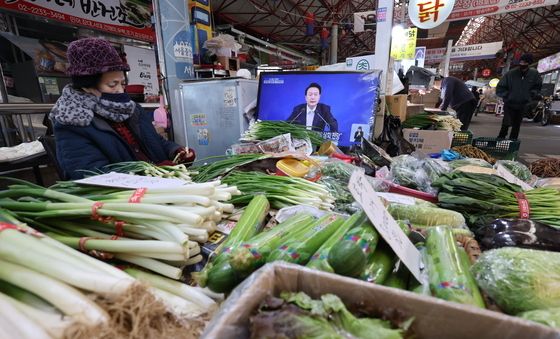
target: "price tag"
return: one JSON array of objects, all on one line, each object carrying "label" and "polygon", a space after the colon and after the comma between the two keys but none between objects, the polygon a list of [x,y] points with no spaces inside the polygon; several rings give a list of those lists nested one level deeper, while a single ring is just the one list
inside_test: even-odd
[{"label": "price tag", "polygon": [[387,210],[379,197],[367,180],[364,174],[356,171],[352,175],[349,182],[349,189],[355,199],[362,207],[370,220],[383,238],[389,245],[417,280],[420,281],[420,270],[422,265],[421,258],[421,254],[408,238]]},{"label": "price tag", "polygon": [[507,181],[513,184],[519,185],[525,191],[533,189],[533,187],[528,184],[515,176],[506,168],[502,165],[498,164],[496,169],[497,175],[503,178]]},{"label": "price tag", "polygon": [[146,188],[148,189],[161,188],[170,188],[185,185],[185,181],[178,179],[163,178],[143,176],[120,173],[111,172],[74,181],[77,182],[75,183],[90,185],[121,188],[130,189]]}]

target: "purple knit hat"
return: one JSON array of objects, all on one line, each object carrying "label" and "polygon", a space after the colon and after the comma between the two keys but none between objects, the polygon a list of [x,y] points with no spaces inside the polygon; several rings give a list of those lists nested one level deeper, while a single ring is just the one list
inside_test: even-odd
[{"label": "purple knit hat", "polygon": [[119,55],[116,49],[106,40],[98,38],[84,38],[70,43],[67,52],[67,57],[70,65],[67,69],[67,74],[73,76],[83,76],[87,75],[100,74],[113,71],[130,71],[129,65],[125,63]]}]

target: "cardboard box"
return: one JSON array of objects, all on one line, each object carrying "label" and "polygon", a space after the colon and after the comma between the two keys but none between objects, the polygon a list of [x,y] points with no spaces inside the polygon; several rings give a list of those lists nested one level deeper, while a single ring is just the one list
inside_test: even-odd
[{"label": "cardboard box", "polygon": [[403,135],[405,139],[415,146],[417,151],[420,151],[426,154],[435,153],[440,153],[443,149],[447,149],[451,147],[453,136],[453,131],[435,130],[427,130],[407,129],[403,129]]},{"label": "cardboard box", "polygon": [[420,114],[424,112],[425,105],[421,104],[408,103],[407,106],[406,117],[407,119],[418,114]]},{"label": "cardboard box", "polygon": [[217,61],[222,65],[223,65],[225,70],[230,70],[235,71],[239,70],[240,66],[239,60],[236,58],[222,56],[218,56]]},{"label": "cardboard box", "polygon": [[386,103],[392,115],[400,117],[401,121],[403,121],[406,119],[407,105],[407,95],[395,95],[391,96],[385,96]]},{"label": "cardboard box", "polygon": [[419,104],[424,104],[426,108],[434,108],[436,105],[439,99],[441,92],[440,90],[434,88],[429,93],[422,95],[421,95],[417,93],[411,95],[410,100],[412,103]]},{"label": "cardboard box", "polygon": [[263,267],[235,289],[209,324],[201,337],[209,339],[238,339],[249,338],[249,319],[268,294],[278,296],[281,291],[297,292],[302,291],[315,298],[327,293],[337,294],[349,308],[363,303],[377,306],[381,309],[396,309],[408,316],[414,317],[412,328],[417,338],[473,339],[516,338],[558,338],[560,334],[553,329],[536,323],[495,312],[424,296],[402,290],[377,285],[362,281],[286,263],[274,263]]}]

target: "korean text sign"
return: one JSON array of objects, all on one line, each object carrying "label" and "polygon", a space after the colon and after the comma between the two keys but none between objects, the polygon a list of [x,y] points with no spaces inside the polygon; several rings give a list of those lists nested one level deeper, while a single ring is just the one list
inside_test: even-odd
[{"label": "korean text sign", "polygon": [[109,32],[116,35],[121,35],[140,40],[153,41],[156,36],[151,26],[152,4],[150,0],[121,1],[117,0],[6,0],[0,0],[0,8],[11,10],[71,24]]}]

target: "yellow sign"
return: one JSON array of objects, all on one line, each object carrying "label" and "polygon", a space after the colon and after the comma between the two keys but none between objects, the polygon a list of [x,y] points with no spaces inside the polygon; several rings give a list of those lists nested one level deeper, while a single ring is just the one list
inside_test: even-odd
[{"label": "yellow sign", "polygon": [[417,28],[408,28],[410,29],[393,30],[391,48],[391,57],[397,60],[410,59],[414,59],[415,55],[417,32]]},{"label": "yellow sign", "polygon": [[498,85],[499,81],[499,79],[497,78],[493,78],[495,79],[490,80],[489,85],[490,87],[494,88]]}]

